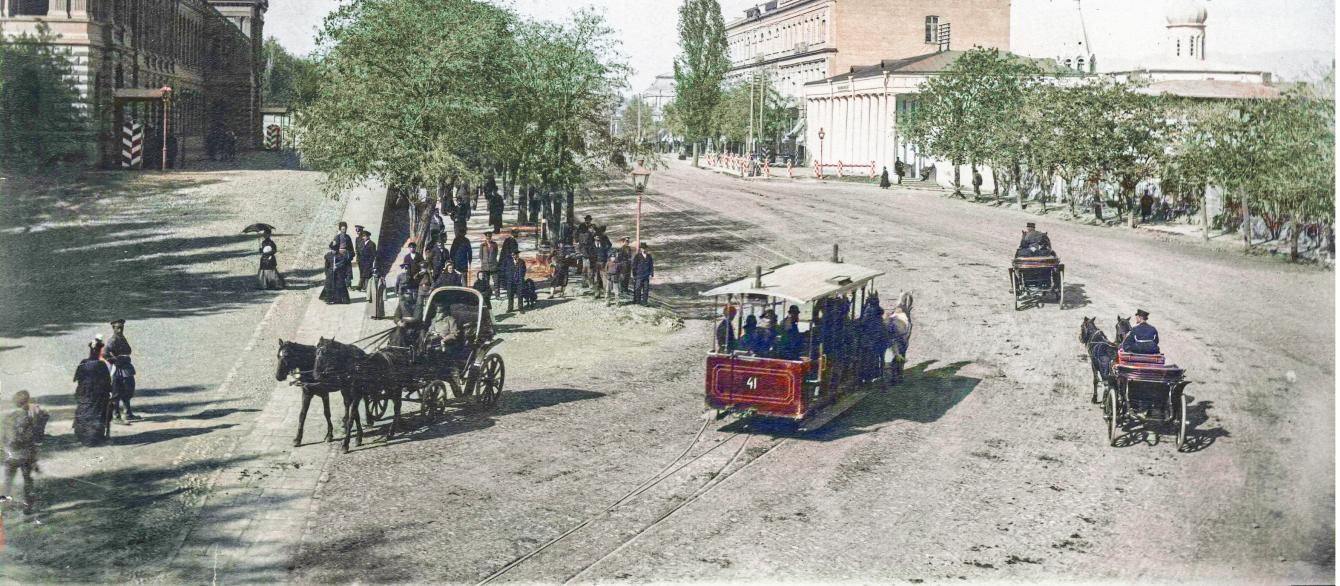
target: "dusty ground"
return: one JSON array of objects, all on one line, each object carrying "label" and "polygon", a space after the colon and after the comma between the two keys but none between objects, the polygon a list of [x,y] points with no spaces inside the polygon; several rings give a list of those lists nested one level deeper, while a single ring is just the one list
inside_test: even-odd
[{"label": "dusty ground", "polygon": [[[1041,220],[1067,265],[1067,306],[1014,311],[1005,271],[1023,222],[1032,216],[908,190],[885,191],[847,183],[745,183],[675,163],[654,177],[643,226],[658,260],[657,309],[611,308],[585,300],[554,302],[502,321],[509,390],[498,411],[425,422],[403,442],[373,444],[337,460],[322,491],[321,516],[296,563],[299,582],[478,582],[575,527],[568,537],[498,576],[502,581],[803,581],[1095,580],[1216,583],[1330,582],[1334,580],[1334,274],[1199,245],[1193,239]],[[847,261],[886,270],[882,291],[912,290],[917,298],[909,380],[892,392],[872,396],[821,433],[805,437],[713,420],[702,432],[702,366],[708,330],[696,292],[764,265],[826,258],[836,242]],[[1098,315],[1105,328],[1137,308],[1150,310],[1168,355],[1190,371],[1193,432],[1187,452],[1134,431],[1121,448],[1109,448],[1098,408],[1089,402],[1089,373],[1077,335],[1081,317]],[[618,234],[631,232],[631,196],[622,189],[583,204]],[[609,509],[662,470],[665,480]],[[681,328],[665,310],[687,319]]]},{"label": "dusty ground", "polygon": [[[159,175],[110,172],[0,183],[0,346],[0,378],[6,410],[11,392],[28,388],[53,414],[37,480],[44,527],[22,524],[17,509],[5,512],[5,547],[0,556],[0,581],[123,582],[158,578],[194,522],[215,471],[242,459],[234,454],[273,387],[275,338],[292,338],[320,268],[320,256],[344,205],[320,194],[318,173],[291,169],[278,157],[256,154],[235,165]],[[70,377],[95,332],[110,336],[107,320],[125,318],[139,376],[135,407],[144,420],[113,428],[111,446],[86,449],[75,440],[70,425],[75,402]],[[288,278],[289,291],[258,291],[255,287],[257,237],[239,234],[244,226],[259,220],[278,226],[279,263]]]}]

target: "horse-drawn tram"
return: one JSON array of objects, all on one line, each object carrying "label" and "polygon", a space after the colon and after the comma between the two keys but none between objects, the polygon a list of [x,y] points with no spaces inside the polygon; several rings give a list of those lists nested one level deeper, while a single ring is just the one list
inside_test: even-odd
[{"label": "horse-drawn tram", "polygon": [[1157,426],[1171,426],[1175,429],[1177,449],[1181,450],[1185,446],[1187,426],[1187,398],[1183,391],[1189,383],[1185,378],[1185,371],[1174,364],[1167,364],[1163,354],[1141,354],[1118,351],[1114,368],[1115,390],[1108,393],[1103,412],[1108,425],[1108,441],[1113,446],[1117,446],[1122,432],[1130,425],[1138,425],[1147,430]]},{"label": "horse-drawn tram", "polygon": [[861,371],[871,354],[858,352],[860,329],[857,308],[879,308],[873,283],[883,272],[846,263],[828,262],[804,262],[782,266],[700,293],[713,299],[714,315],[718,315],[712,350],[706,358],[706,405],[721,417],[732,414],[798,421],[801,432],[818,429],[866,397]]}]

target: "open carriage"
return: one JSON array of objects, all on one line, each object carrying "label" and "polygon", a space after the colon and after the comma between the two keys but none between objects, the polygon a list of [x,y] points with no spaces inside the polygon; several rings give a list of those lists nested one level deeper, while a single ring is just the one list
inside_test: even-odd
[{"label": "open carriage", "polygon": [[[730,413],[798,421],[801,431],[816,430],[860,401],[867,393],[858,374],[858,353],[851,351],[852,337],[840,338],[837,332],[857,316],[857,309],[873,291],[873,280],[884,272],[849,264],[830,262],[805,262],[781,266],[700,294],[714,298],[714,308],[721,301],[735,308],[734,331],[742,332],[746,314],[757,315],[769,309],[782,318],[792,304],[800,309],[794,332],[787,329],[790,324],[779,321],[781,333],[771,350],[731,347],[715,342],[706,359],[706,405],[721,417]],[[847,353],[830,346],[848,344]]]},{"label": "open carriage", "polygon": [[[491,409],[496,405],[502,393],[505,380],[505,367],[502,357],[491,350],[503,341],[494,337],[492,318],[484,299],[476,289],[464,287],[440,287],[432,290],[419,312],[419,319],[403,324],[388,338],[387,347],[402,348],[408,352],[411,366],[405,374],[410,377],[405,399],[422,403],[424,410],[431,413],[441,412],[451,398],[468,399],[478,406]],[[372,414],[379,415],[385,412],[386,403],[383,399]]]},{"label": "open carriage", "polygon": [[1054,256],[1018,256],[1013,259],[1009,272],[1011,287],[1010,291],[1014,294],[1014,306],[1017,311],[1029,305],[1041,307],[1044,301],[1054,299],[1059,307],[1064,307],[1064,296],[1063,281],[1065,266]]},{"label": "open carriage", "polygon": [[1119,351],[1113,368],[1117,387],[1107,395],[1103,410],[1108,426],[1108,440],[1111,445],[1116,446],[1121,435],[1128,425],[1139,425],[1146,429],[1156,426],[1171,426],[1175,428],[1176,444],[1179,451],[1185,445],[1187,426],[1187,398],[1183,391],[1188,382],[1185,378],[1185,370],[1167,362],[1162,354],[1136,354]]}]

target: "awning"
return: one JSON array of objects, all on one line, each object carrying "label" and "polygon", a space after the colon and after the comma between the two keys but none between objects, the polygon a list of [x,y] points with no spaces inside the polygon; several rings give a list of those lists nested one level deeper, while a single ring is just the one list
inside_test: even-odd
[{"label": "awning", "polygon": [[802,262],[781,267],[763,274],[760,285],[751,277],[720,286],[699,294],[703,296],[738,295],[761,295],[785,299],[799,303],[811,303],[817,300],[842,294],[859,288],[885,272],[845,263],[819,262]]}]

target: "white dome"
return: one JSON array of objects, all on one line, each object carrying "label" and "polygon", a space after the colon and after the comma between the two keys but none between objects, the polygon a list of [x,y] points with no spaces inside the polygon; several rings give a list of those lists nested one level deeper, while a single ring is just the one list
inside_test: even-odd
[{"label": "white dome", "polygon": [[1203,2],[1199,0],[1170,0],[1165,17],[1168,25],[1203,25],[1207,18],[1207,10]]}]

